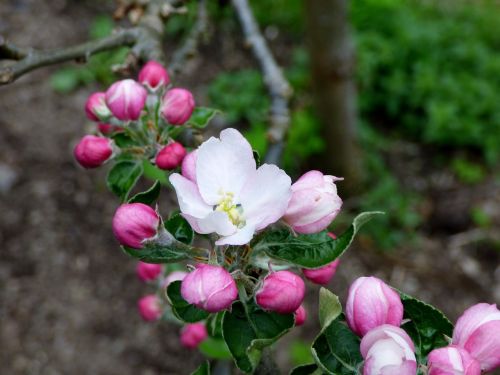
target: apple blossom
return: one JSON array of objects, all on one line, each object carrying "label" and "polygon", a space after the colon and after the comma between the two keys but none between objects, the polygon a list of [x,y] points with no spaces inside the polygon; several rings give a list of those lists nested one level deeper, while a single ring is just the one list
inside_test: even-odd
[{"label": "apple blossom", "polygon": [[182,176],[195,183],[196,183],[196,166],[197,154],[197,150],[194,150],[186,155],[183,160],[182,162],[181,169]]},{"label": "apple blossom", "polygon": [[293,194],[285,214],[284,219],[287,223],[291,225],[296,232],[305,234],[316,233],[325,229],[338,214],[342,205],[342,201],[338,195],[335,181],[342,180],[342,178],[326,175],[314,170],[306,173],[299,178],[291,187]]},{"label": "apple blossom", "polygon": [[436,349],[430,352],[428,356],[428,375],[481,375],[481,370],[479,362],[474,359],[466,350],[457,346],[450,346],[442,348]]},{"label": "apple blossom", "polygon": [[139,261],[136,268],[136,273],[140,280],[143,281],[151,281],[157,279],[158,277],[162,272],[162,265],[160,264],[155,264],[147,263]]},{"label": "apple blossom", "polygon": [[265,310],[269,310],[284,314],[293,313],[298,309],[303,301],[305,294],[305,285],[302,279],[295,274],[289,271],[270,272],[264,279],[260,287],[255,294],[255,299],[258,305]]},{"label": "apple blossom", "polygon": [[147,95],[147,91],[142,85],[131,79],[126,79],[114,83],[106,92],[106,104],[114,116],[118,119],[124,121],[134,121],[138,119],[145,105]]},{"label": "apple blossom", "polygon": [[85,168],[94,168],[98,167],[108,160],[112,156],[113,152],[112,141],[107,138],[90,135],[86,135],[79,142],[74,149],[74,156],[78,163]]},{"label": "apple blossom", "polygon": [[183,346],[189,349],[194,349],[198,347],[200,343],[204,341],[208,337],[208,333],[205,324],[201,322],[196,322],[198,323],[187,324],[182,328],[180,340]]},{"label": "apple blossom", "polygon": [[369,331],[363,338],[360,345],[360,350],[365,361],[363,369],[363,375],[416,375],[417,369],[416,358],[414,352],[414,345],[409,336],[401,328],[390,325],[381,325]]},{"label": "apple blossom", "polygon": [[264,164],[257,169],[251,146],[236,129],[226,129],[221,132],[220,139],[212,137],[201,145],[197,151],[195,182],[177,173],[170,175],[170,181],[175,189],[182,214],[188,221],[196,232],[203,234],[216,233],[221,237],[216,241],[216,245],[242,245],[248,243],[256,232],[279,220],[285,212],[291,195],[289,176],[275,165]]},{"label": "apple blossom", "polygon": [[172,282],[177,281],[182,281],[188,273],[183,271],[174,271],[170,273],[169,273],[165,279],[163,280],[162,285],[161,283],[162,288],[167,288]]},{"label": "apple blossom", "polygon": [[104,135],[108,135],[113,133],[123,131],[123,127],[106,123],[98,123],[97,127],[100,132]]},{"label": "apple blossom", "polygon": [[229,273],[223,267],[205,264],[198,264],[195,270],[191,272],[182,280],[181,289],[181,295],[188,303],[193,304],[199,308],[211,312],[216,312],[224,310],[230,307],[232,303],[236,300],[238,293],[235,281]]},{"label": "apple blossom", "polygon": [[138,302],[138,306],[139,312],[144,321],[154,321],[159,319],[162,314],[162,310],[160,301],[158,296],[152,294],[142,297]]},{"label": "apple blossom", "polygon": [[154,237],[157,233],[160,219],[157,213],[151,207],[141,203],[129,203],[125,204],[122,204],[117,210],[113,218],[113,232],[118,241],[125,246],[138,249],[142,248],[145,241]]},{"label": "apple blossom", "polygon": [[166,70],[161,64],[155,61],[148,61],[142,68],[139,73],[138,77],[138,81],[145,86],[149,88],[153,92],[160,88],[165,86],[170,83],[170,79]]},{"label": "apple blossom", "polygon": [[158,168],[165,170],[170,170],[174,169],[179,166],[182,162],[187,152],[180,142],[174,142],[169,144],[160,150],[157,155],[155,162]]},{"label": "apple blossom", "polygon": [[336,260],[320,268],[316,269],[301,269],[305,277],[312,282],[321,285],[327,285],[334,275],[340,261],[341,260],[337,259]]},{"label": "apple blossom", "polygon": [[465,349],[480,363],[482,371],[490,371],[500,366],[500,312],[495,304],[479,303],[467,309],[458,320],[454,330],[452,343]]},{"label": "apple blossom", "polygon": [[370,330],[378,326],[385,324],[389,324],[397,326],[401,324],[403,316],[403,306],[399,294],[392,289],[381,280],[374,277],[360,277],[350,286],[346,306],[346,314],[347,322],[352,331],[358,335],[363,336]]},{"label": "apple blossom", "polygon": [[93,121],[98,121],[102,118],[110,117],[111,113],[106,105],[105,100],[105,92],[95,92],[90,95],[87,100],[85,106],[85,111],[88,118]]},{"label": "apple blossom", "polygon": [[161,106],[161,112],[164,118],[172,125],[182,125],[190,118],[195,106],[195,102],[192,94],[188,90],[180,88],[173,88],[164,95]]},{"label": "apple blossom", "polygon": [[300,326],[303,325],[307,317],[307,313],[303,305],[301,304],[294,314],[295,316],[295,324],[296,326]]}]

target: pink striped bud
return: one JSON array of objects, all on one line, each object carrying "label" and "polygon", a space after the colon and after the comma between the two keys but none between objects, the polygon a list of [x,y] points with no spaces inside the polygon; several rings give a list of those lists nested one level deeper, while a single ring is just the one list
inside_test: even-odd
[{"label": "pink striped bud", "polygon": [[157,155],[155,162],[158,168],[165,170],[172,170],[176,168],[181,164],[183,160],[186,155],[186,151],[184,147],[178,142],[174,142],[169,144],[160,150]]},{"label": "pink striped bud", "polygon": [[321,285],[327,285],[334,275],[336,271],[338,265],[340,261],[339,258],[323,267],[316,269],[301,269],[305,277],[312,282]]},{"label": "pink striped bud", "polygon": [[126,246],[137,249],[142,248],[144,241],[151,239],[156,236],[160,220],[159,216],[151,207],[141,203],[130,203],[121,205],[117,210],[113,218],[113,232],[120,244]]},{"label": "pink striped bud", "polygon": [[490,371],[500,367],[500,312],[495,304],[479,303],[467,309],[458,320],[454,330],[452,343],[467,350],[480,364],[483,371]]},{"label": "pink striped bud", "polygon": [[430,352],[428,356],[428,375],[480,375],[481,371],[480,364],[465,350],[456,346],[450,346],[442,348],[436,349]]},{"label": "pink striped bud", "polygon": [[108,160],[113,155],[112,141],[107,138],[90,135],[86,135],[79,142],[74,149],[74,156],[78,163],[85,168],[94,168],[98,167]]},{"label": "pink striped bud", "polygon": [[403,315],[403,306],[399,294],[392,289],[381,280],[375,277],[360,277],[350,286],[346,306],[346,314],[347,322],[352,331],[360,336],[364,336],[367,332],[376,327],[385,324],[390,324],[399,327],[402,321]]},{"label": "pink striped bud", "polygon": [[143,297],[138,301],[138,306],[139,312],[144,321],[154,321],[160,319],[162,314],[162,310],[160,300],[156,295],[151,294]]},{"label": "pink striped bud", "polygon": [[205,264],[198,264],[196,269],[189,273],[183,280],[181,286],[181,295],[188,303],[192,304],[201,309],[211,312],[218,312],[229,308],[236,299],[238,294],[236,284],[231,275],[223,267]]},{"label": "pink striped bud", "polygon": [[205,324],[200,322],[196,322],[198,323],[186,324],[182,329],[180,338],[181,344],[185,347],[189,349],[194,349],[198,347],[200,343],[204,341],[208,337],[208,333]]},{"label": "pink striped bud", "polygon": [[138,81],[142,84],[147,87],[153,92],[169,84],[170,80],[169,76],[165,68],[159,63],[155,61],[150,61],[145,64],[139,72]]},{"label": "pink striped bud", "polygon": [[180,88],[175,88],[168,91],[163,98],[161,108],[161,112],[164,118],[172,125],[182,125],[190,118],[195,106],[195,102],[192,94],[187,90]]},{"label": "pink striped bud", "polygon": [[106,105],[105,100],[105,92],[95,92],[90,95],[87,100],[85,106],[85,111],[88,119],[95,121],[99,121],[100,119],[109,117],[112,114]]},{"label": "pink striped bud", "polygon": [[118,119],[124,121],[134,121],[138,119],[145,105],[147,95],[147,91],[142,85],[131,79],[125,79],[114,83],[106,92],[106,104],[114,116]]},{"label": "pink striped bud", "polygon": [[321,172],[312,170],[306,173],[297,180],[291,187],[293,193],[286,212],[283,218],[296,232],[305,234],[316,233],[321,231],[328,227],[339,212],[342,205],[342,201],[338,195],[335,181],[343,179],[332,176],[325,176]]},{"label": "pink striped bud", "polygon": [[112,134],[116,132],[120,132],[124,130],[123,127],[118,126],[109,124],[107,123],[98,123],[98,129],[103,135],[107,135]]},{"label": "pink striped bud", "polygon": [[409,336],[401,328],[390,325],[383,325],[375,328],[367,333],[363,338],[360,345],[360,350],[362,355],[365,360],[363,370],[363,375],[416,375],[417,367],[414,351],[414,345]]},{"label": "pink striped bud", "polygon": [[147,263],[139,261],[136,268],[136,273],[140,280],[143,281],[152,281],[158,278],[158,277],[162,272],[162,265],[160,264],[155,264]]},{"label": "pink striped bud", "polygon": [[301,304],[294,314],[295,316],[295,326],[299,326],[303,325],[307,317],[307,313],[303,305]]},{"label": "pink striped bud", "polygon": [[301,304],[305,295],[305,285],[302,279],[294,273],[287,271],[279,271],[268,274],[264,279],[261,286],[255,295],[257,304],[265,310],[274,311],[283,314],[287,314],[295,312]]},{"label": "pink striped bud", "polygon": [[197,154],[197,150],[194,150],[186,155],[182,161],[181,172],[184,177],[196,183],[196,168]]},{"label": "pink striped bud", "polygon": [[161,286],[163,287],[161,288],[167,288],[172,282],[177,281],[181,281],[187,276],[187,272],[179,271],[173,271],[164,279]]}]

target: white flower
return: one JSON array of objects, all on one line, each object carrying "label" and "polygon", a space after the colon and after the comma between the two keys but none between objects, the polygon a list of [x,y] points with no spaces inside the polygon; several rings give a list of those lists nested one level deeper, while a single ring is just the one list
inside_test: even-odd
[{"label": "white flower", "polygon": [[182,214],[188,221],[196,232],[206,234],[215,232],[221,237],[215,244],[220,245],[240,245],[247,244],[256,232],[277,221],[284,215],[291,197],[291,179],[285,172],[274,165],[264,164],[257,169],[251,146],[243,136],[235,129],[226,129],[220,133],[220,139],[212,137],[198,148],[196,164],[196,183],[177,173],[170,175],[170,181],[175,189]]}]

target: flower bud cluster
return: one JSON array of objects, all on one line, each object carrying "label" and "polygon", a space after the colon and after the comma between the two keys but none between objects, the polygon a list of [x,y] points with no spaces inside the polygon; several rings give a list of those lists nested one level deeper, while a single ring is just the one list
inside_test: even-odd
[{"label": "flower bud cluster", "polygon": [[[135,157],[139,155],[144,159],[154,161],[159,169],[171,170],[180,167],[187,152],[181,143],[175,141],[170,135],[172,129],[186,123],[193,113],[195,106],[193,95],[187,90],[182,88],[171,88],[169,75],[162,65],[154,61],[148,61],[139,72],[138,81],[131,79],[126,79],[115,82],[105,91],[92,93],[88,98],[85,104],[85,111],[88,119],[96,123],[96,129],[100,135],[84,137],[77,145],[74,151],[75,157],[79,164],[86,168],[96,168],[108,161],[118,154],[134,152]],[[119,146],[114,142],[116,134],[121,132],[133,142]]]}]

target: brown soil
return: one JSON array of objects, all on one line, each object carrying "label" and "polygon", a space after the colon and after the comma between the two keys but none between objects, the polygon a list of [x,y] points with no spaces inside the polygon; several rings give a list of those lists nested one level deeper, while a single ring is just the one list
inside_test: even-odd
[{"label": "brown soil", "polygon": [[[136,311],[136,300],[151,290],[136,280],[134,273],[135,262],[120,251],[111,233],[111,218],[118,203],[104,185],[105,170],[83,171],[73,162],[72,147],[85,132],[84,101],[93,88],[88,86],[68,96],[56,95],[50,87],[47,78],[56,68],[49,68],[32,73],[12,85],[0,88],[0,240],[3,245],[0,265],[0,363],[7,374],[188,374],[203,360],[201,355],[181,348],[178,342],[178,327],[167,324],[147,324],[141,321]],[[349,282],[361,275],[376,274],[402,290],[435,304],[455,320],[464,308],[480,301],[500,302],[499,252],[475,240],[477,236],[498,235],[498,227],[486,234],[469,226],[462,234],[449,235],[442,231],[422,238],[417,250],[412,245],[389,254],[376,253],[369,242],[362,239],[344,258],[330,288],[344,298]],[[5,0],[0,5],[0,31],[17,44],[48,48],[84,41],[90,21],[97,13],[106,12],[97,1],[82,2],[58,0]],[[443,210],[451,217],[462,213],[453,202],[477,203],[497,212],[500,205],[498,183],[492,180],[476,188],[461,189],[437,187],[438,197],[448,197]],[[202,62],[192,62],[180,80],[182,84],[195,90],[201,104],[204,99],[204,84],[220,69],[237,66],[235,62],[250,57],[247,53],[239,51],[239,60],[232,57],[222,61],[206,52]],[[293,333],[279,346],[284,348],[291,339],[300,336],[310,340],[317,331],[317,323],[313,313],[304,328]],[[317,288],[311,288],[307,303],[311,312],[317,302]],[[418,171],[426,181],[447,181],[439,170],[430,177]],[[231,51],[238,48],[231,38],[220,49]],[[164,196],[160,206],[166,213],[171,200]],[[280,350],[280,363],[289,367],[284,350]],[[202,81],[195,79],[191,72],[204,72]]]}]

